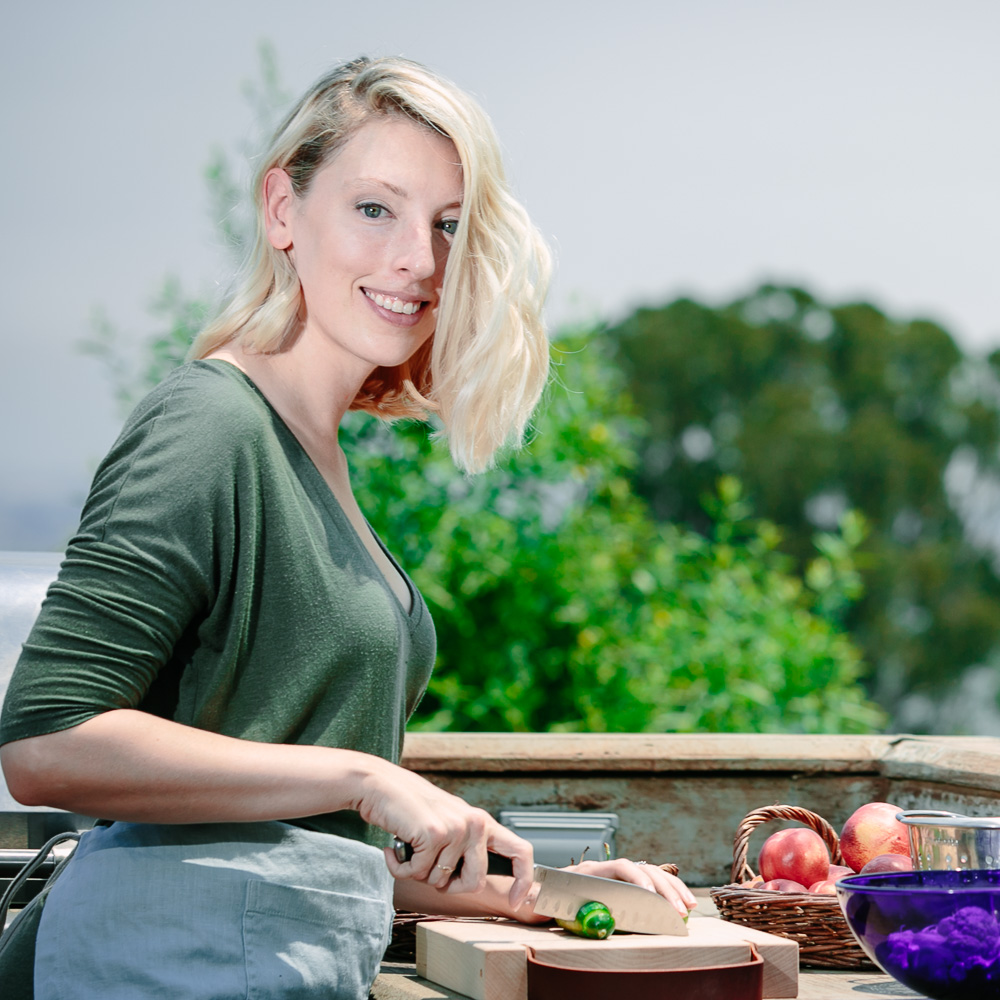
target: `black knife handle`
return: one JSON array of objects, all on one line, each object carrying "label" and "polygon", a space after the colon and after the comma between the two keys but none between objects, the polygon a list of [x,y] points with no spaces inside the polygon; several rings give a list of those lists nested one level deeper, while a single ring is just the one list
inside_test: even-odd
[{"label": "black knife handle", "polygon": [[[513,875],[511,859],[488,851],[488,862],[487,873],[493,875]],[[393,843],[393,850],[396,858],[401,864],[409,861],[413,855],[412,845],[396,837]],[[460,858],[454,872],[453,877],[458,875],[462,868],[464,858]]]}]

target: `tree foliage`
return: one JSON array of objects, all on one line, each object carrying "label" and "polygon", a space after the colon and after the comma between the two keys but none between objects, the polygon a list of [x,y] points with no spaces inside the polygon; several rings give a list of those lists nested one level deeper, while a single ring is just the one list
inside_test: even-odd
[{"label": "tree foliage", "polygon": [[595,333],[557,340],[558,371],[528,447],[480,478],[462,477],[422,424],[386,427],[359,415],[346,428],[359,500],[376,528],[405,562],[432,608],[439,631],[439,660],[416,724],[421,728],[534,731],[755,731],[868,732],[885,721],[858,684],[862,663],[836,619],[859,592],[851,552],[865,534],[860,518],[848,516],[842,532],[824,534],[804,581],[791,572],[790,560],[776,551],[780,533],[771,525],[753,520],[736,479],[723,476],[709,503],[710,537],[655,523],[631,485],[645,424],[637,418],[603,337]]},{"label": "tree foliage", "polygon": [[847,508],[862,511],[871,531],[858,556],[866,595],[846,619],[877,675],[876,689],[887,704],[905,690],[940,690],[966,666],[981,661],[1000,635],[1000,586],[987,558],[967,543],[965,527],[952,506],[944,483],[950,464],[958,453],[985,469],[996,467],[998,382],[986,366],[965,357],[945,330],[929,321],[896,322],[869,304],[826,306],[801,289],[763,286],[751,295],[716,309],[684,298],[659,309],[641,309],[612,331],[641,413],[648,421],[636,481],[658,518],[708,528],[700,497],[721,474],[740,477],[756,510],[782,526],[782,547],[805,568],[816,529],[830,526]]}]

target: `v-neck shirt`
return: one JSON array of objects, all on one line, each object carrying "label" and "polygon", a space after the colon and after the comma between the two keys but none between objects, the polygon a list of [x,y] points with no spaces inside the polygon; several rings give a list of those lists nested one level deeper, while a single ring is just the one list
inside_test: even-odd
[{"label": "v-neck shirt", "polygon": [[[136,708],[198,728],[246,740],[350,748],[399,762],[405,725],[427,685],[435,654],[434,626],[419,591],[378,541],[410,589],[412,606],[407,613],[310,457],[249,377],[229,362],[195,361],[178,368],[138,406],[96,474],[80,524],[24,649],[8,690],[0,723],[0,743],[61,730],[113,708]],[[382,845],[385,834],[363,824],[355,812],[289,821]]]}]

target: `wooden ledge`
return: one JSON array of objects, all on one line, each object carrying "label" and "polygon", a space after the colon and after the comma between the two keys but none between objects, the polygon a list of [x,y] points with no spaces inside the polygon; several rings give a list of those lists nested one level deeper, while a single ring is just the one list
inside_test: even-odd
[{"label": "wooden ledge", "polygon": [[983,737],[921,737],[899,736],[881,757],[881,773],[891,779],[907,779],[967,787],[988,791],[1000,791],[1000,739]]},{"label": "wooden ledge", "polygon": [[717,770],[825,770],[830,769],[868,771],[891,746],[892,737],[814,736],[761,734],[630,734],[418,733],[407,734],[403,757],[404,766],[421,771],[528,771],[661,772]]},{"label": "wooden ledge", "polygon": [[864,774],[939,782],[1000,791],[1000,739],[980,737],[860,736],[819,736],[788,734],[616,734],[418,733],[407,734],[402,764],[418,772],[483,773],[606,773],[785,772],[804,774],[828,772]]}]

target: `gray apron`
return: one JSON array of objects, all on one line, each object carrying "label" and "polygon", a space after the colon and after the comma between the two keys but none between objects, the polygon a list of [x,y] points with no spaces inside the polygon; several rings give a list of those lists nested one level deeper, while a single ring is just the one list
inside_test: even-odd
[{"label": "gray apron", "polygon": [[42,913],[35,950],[35,1000],[239,1000],[292,1000],[366,1000],[392,929],[392,881],[381,850],[349,839],[276,822],[181,825],[116,823],[87,832],[60,878],[54,883]]}]

